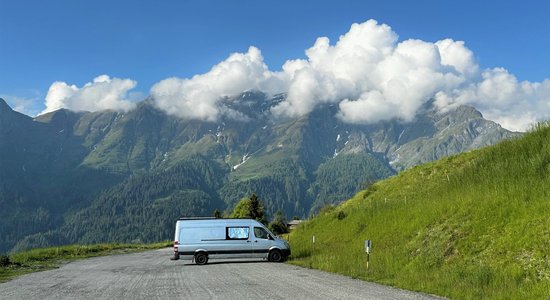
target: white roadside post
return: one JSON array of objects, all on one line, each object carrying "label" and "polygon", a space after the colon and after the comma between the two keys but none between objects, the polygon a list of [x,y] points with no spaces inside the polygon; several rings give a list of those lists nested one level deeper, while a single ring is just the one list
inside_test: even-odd
[{"label": "white roadside post", "polygon": [[371,242],[371,240],[365,240],[365,251],[367,255],[367,262],[366,266],[368,270],[369,267],[369,263],[371,247],[372,247]]},{"label": "white roadside post", "polygon": [[312,238],[313,248],[313,252],[315,252],[315,247],[316,239],[314,234]]}]

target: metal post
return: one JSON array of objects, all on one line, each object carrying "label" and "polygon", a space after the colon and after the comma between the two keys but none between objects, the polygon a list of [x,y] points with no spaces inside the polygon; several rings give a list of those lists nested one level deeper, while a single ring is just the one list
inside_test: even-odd
[{"label": "metal post", "polygon": [[365,251],[367,255],[367,261],[366,265],[368,271],[369,268],[370,254],[370,253],[372,245],[371,240],[365,240]]}]

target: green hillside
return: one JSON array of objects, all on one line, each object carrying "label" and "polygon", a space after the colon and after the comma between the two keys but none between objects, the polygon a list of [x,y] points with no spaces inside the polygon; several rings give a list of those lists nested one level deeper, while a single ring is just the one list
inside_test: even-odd
[{"label": "green hillside", "polygon": [[156,242],[172,238],[174,222],[181,216],[210,216],[215,209],[222,209],[224,205],[214,190],[222,184],[221,179],[218,175],[221,171],[220,166],[199,156],[194,156],[181,164],[165,171],[152,174],[134,175],[101,194],[84,209],[68,213],[65,218],[65,222],[60,228],[27,236],[15,245],[12,252],[18,252],[41,245],[45,247],[74,243],[81,244],[93,244],[107,241],[111,243],[121,242],[136,243],[145,243]]},{"label": "green hillside", "polygon": [[[367,280],[458,299],[548,299],[550,288],[550,124],[543,124],[519,139],[503,142],[495,146],[451,157],[416,167],[373,185],[338,207],[326,209],[316,218],[304,224],[290,235],[295,264],[331,271]],[[370,259],[370,268],[366,270],[366,256],[363,243],[367,239],[372,240],[373,247]],[[316,238],[315,250],[312,246],[313,234]]]}]

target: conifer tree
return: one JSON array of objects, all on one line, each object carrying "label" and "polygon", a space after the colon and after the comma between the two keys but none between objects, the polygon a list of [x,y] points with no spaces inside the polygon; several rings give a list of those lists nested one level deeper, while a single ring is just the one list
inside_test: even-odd
[{"label": "conifer tree", "polygon": [[243,198],[238,202],[230,216],[232,218],[249,218],[257,220],[262,223],[266,224],[264,210],[263,205],[259,199],[256,194],[252,194],[249,198]]}]

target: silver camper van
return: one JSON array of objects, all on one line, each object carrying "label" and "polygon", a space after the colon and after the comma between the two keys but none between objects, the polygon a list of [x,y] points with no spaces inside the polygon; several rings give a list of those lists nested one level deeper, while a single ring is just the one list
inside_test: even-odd
[{"label": "silver camper van", "polygon": [[290,247],[288,242],[276,236],[258,221],[250,219],[226,219],[204,218],[181,218],[176,222],[174,244],[174,259],[191,259],[197,264],[202,265],[206,264],[210,258],[214,259],[239,258],[262,258],[274,262],[283,262],[290,254]]}]

